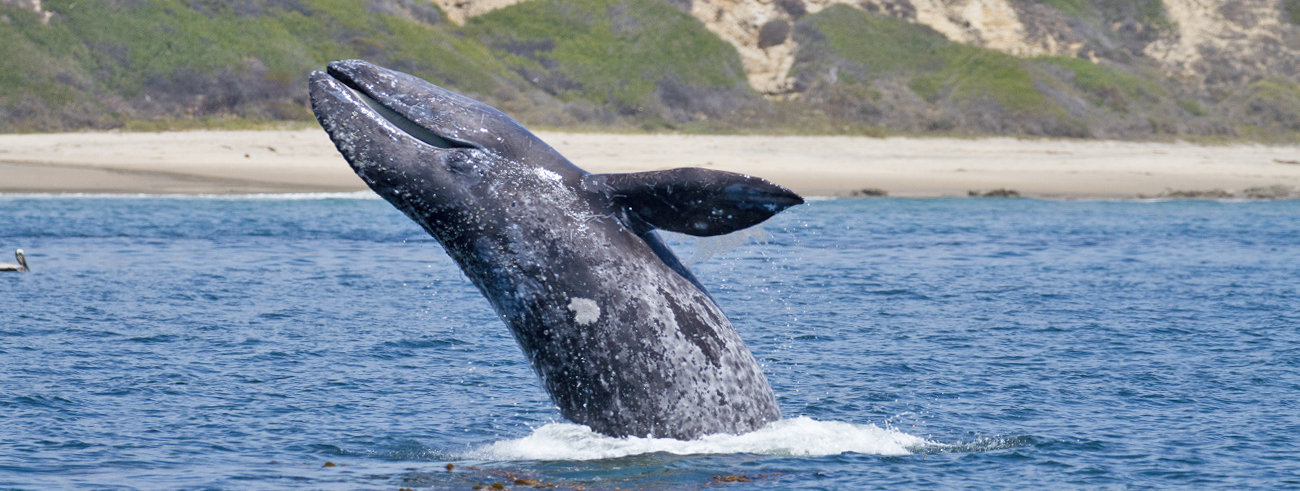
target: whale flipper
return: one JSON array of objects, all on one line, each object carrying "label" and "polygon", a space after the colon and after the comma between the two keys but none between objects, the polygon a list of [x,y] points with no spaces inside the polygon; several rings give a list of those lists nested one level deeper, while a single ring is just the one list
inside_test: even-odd
[{"label": "whale flipper", "polygon": [[583,185],[589,190],[603,192],[613,201],[629,212],[632,217],[646,226],[696,236],[714,236],[734,232],[760,223],[789,207],[804,203],[803,199],[793,191],[760,178],[729,172],[698,168],[680,168],[668,170],[620,174],[606,174],[587,176]]}]

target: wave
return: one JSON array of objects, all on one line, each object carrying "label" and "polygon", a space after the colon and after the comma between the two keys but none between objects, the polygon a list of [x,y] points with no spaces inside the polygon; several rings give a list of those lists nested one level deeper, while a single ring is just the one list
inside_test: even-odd
[{"label": "wave", "polygon": [[494,443],[469,452],[465,458],[487,460],[590,460],[616,458],[651,453],[666,453],[680,455],[705,454],[735,454],[740,453],[804,457],[812,457],[853,453],[884,455],[904,455],[933,445],[925,439],[871,424],[856,424],[828,421],[817,421],[804,416],[774,422],[756,431],[740,435],[716,434],[689,441],[669,439],[629,437],[615,438],[593,432],[587,426],[564,423],[552,423],[538,428],[528,437]]}]

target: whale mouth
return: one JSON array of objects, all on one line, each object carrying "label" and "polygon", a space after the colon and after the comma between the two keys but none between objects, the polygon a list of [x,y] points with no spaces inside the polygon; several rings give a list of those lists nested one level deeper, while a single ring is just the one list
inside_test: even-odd
[{"label": "whale mouth", "polygon": [[326,74],[334,81],[346,88],[353,96],[367,107],[374,113],[395,127],[413,138],[431,146],[444,149],[465,148],[479,148],[475,145],[453,140],[438,134],[404,115],[400,111],[381,102],[388,98],[381,94],[376,94],[363,83],[357,80],[355,76],[339,68],[336,63],[332,63],[327,66]]}]

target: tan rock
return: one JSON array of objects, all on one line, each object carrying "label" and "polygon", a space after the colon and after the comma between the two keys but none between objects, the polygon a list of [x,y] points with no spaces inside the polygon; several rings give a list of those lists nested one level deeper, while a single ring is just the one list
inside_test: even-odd
[{"label": "tan rock", "polygon": [[1176,25],[1175,31],[1147,46],[1144,53],[1162,63],[1170,74],[1191,78],[1211,72],[1214,68],[1203,64],[1207,56],[1231,59],[1233,64],[1244,65],[1239,68],[1241,76],[1248,76],[1269,73],[1273,63],[1289,61],[1293,65],[1300,56],[1300,52],[1287,46],[1286,31],[1297,29],[1281,20],[1282,13],[1277,2],[1266,0],[1162,0],[1168,15]]},{"label": "tan rock", "polygon": [[463,25],[468,18],[483,14],[518,3],[522,0],[433,0],[446,14],[449,20],[458,25]]},{"label": "tan rock", "polygon": [[765,95],[774,96],[790,92],[794,81],[788,76],[798,44],[789,36],[781,43],[764,47],[759,46],[759,34],[762,27],[769,22],[792,22],[791,17],[770,0],[695,0],[692,5],[692,14],[704,24],[706,28],[735,47],[740,56],[751,86]]},{"label": "tan rock", "polygon": [[1008,0],[912,0],[916,13],[916,22],[931,27],[952,41],[979,46],[1018,56],[1032,56],[1052,53],[1039,43],[1033,43],[1026,39],[1025,28]]}]

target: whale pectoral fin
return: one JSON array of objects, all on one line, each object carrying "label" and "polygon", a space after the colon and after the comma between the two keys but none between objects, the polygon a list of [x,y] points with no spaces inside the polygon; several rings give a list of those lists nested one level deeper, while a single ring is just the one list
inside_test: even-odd
[{"label": "whale pectoral fin", "polygon": [[790,207],[804,202],[802,197],[790,190],[760,178],[728,172],[697,168],[680,168],[671,170],[621,174],[588,175],[587,189],[606,193],[614,202],[627,208],[631,215],[650,227],[697,236],[710,236],[726,234],[755,225]]}]

